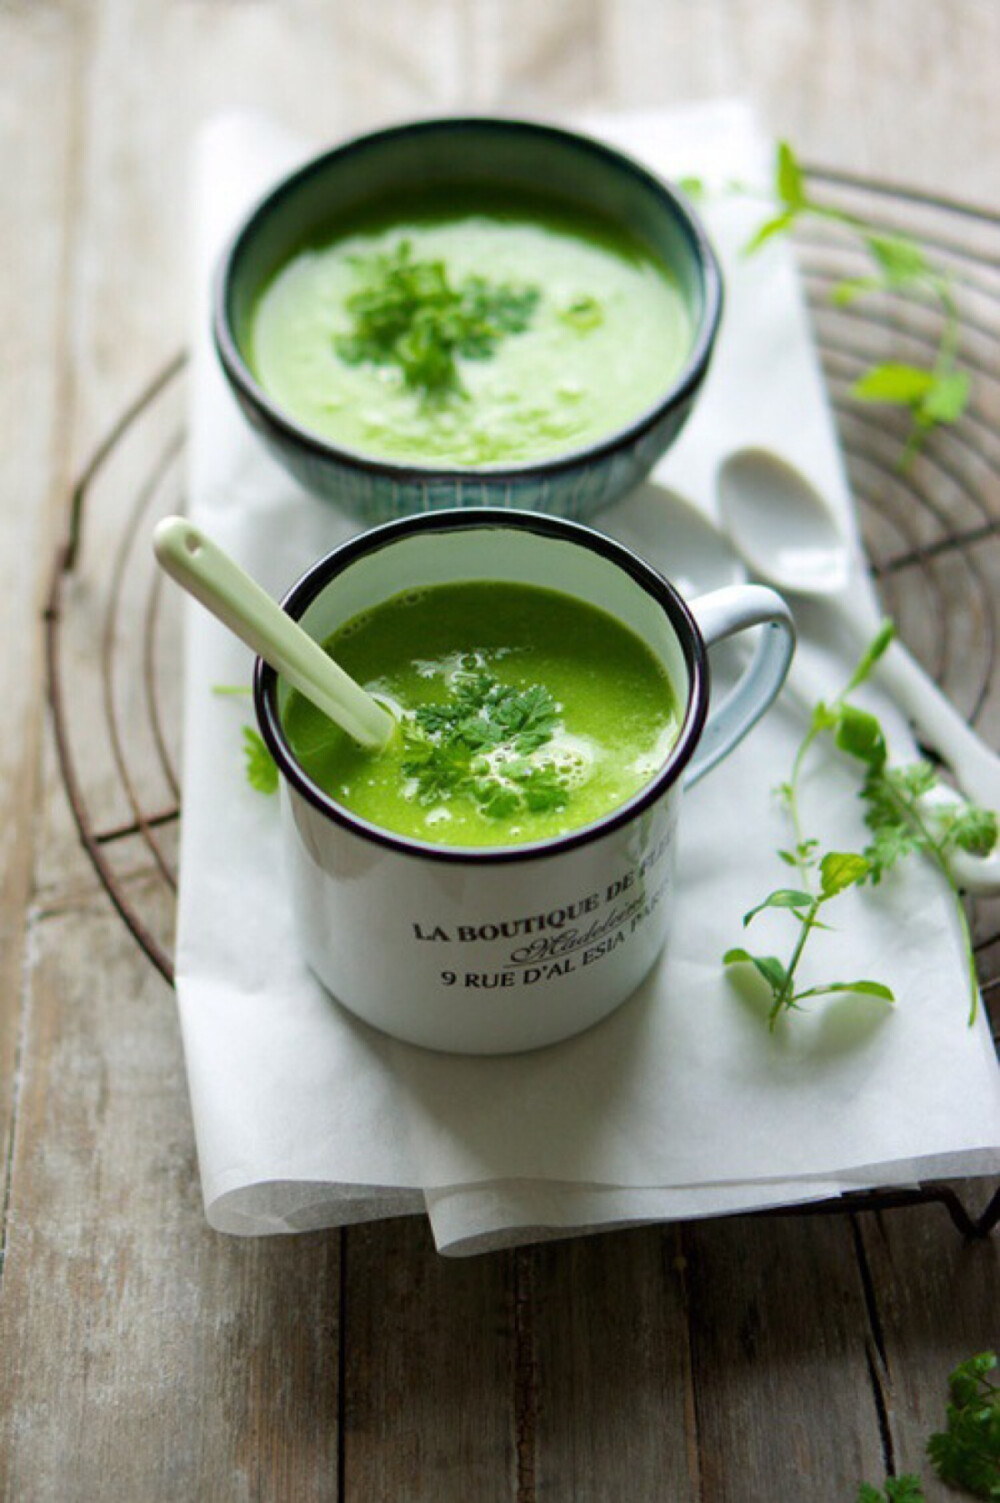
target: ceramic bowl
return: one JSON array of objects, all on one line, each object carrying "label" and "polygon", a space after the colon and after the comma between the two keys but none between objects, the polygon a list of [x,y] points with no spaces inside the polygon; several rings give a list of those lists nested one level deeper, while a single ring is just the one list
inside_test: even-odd
[{"label": "ceramic bowl", "polygon": [[[423,121],[390,128],[355,139],[314,159],[281,181],[248,215],[222,258],[213,295],[213,332],[222,366],[245,416],[275,457],[306,487],[368,523],[420,511],[467,505],[499,505],[586,519],[640,482],[681,430],[707,372],[721,314],[722,286],[718,263],[704,231],[683,196],[630,158],[584,135],[538,123],[479,117]],[[284,261],[310,239],[320,239],[331,224],[339,231],[350,228],[352,212],[364,213],[403,190],[439,192],[470,184],[537,196],[603,217],[637,237],[670,268],[686,300],[694,333],[683,369],[667,378],[659,398],[631,422],[593,443],[551,458],[464,468],[377,459],[318,436],[283,410],[258,383],[247,357],[251,316],[260,292]]]}]

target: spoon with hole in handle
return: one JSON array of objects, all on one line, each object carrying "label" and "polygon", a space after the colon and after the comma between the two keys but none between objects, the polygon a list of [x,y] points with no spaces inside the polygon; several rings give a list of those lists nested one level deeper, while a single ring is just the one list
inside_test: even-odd
[{"label": "spoon with hole in handle", "polygon": [[386,745],[396,725],[392,715],[355,682],[248,574],[202,531],[181,516],[162,519],[154,531],[153,544],[158,563],[176,581],[310,701],[363,747],[376,752]]},{"label": "spoon with hole in handle", "polygon": [[[779,456],[764,448],[746,448],[733,453],[721,465],[716,482],[720,518],[734,546],[755,574],[787,593],[825,598],[861,638],[847,595],[852,569],[850,546],[829,506],[803,474]],[[874,670],[882,687],[914,724],[921,739],[950,766],[965,796],[993,811],[1000,810],[1000,757],[986,745],[905,648],[894,639]],[[962,882],[977,891],[996,890],[1000,858],[959,861],[957,852],[953,865]],[[943,789],[936,800],[944,802],[950,795]]]}]

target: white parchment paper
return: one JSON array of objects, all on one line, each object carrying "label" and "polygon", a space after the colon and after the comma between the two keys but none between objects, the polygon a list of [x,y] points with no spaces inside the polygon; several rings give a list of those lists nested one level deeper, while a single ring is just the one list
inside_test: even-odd
[{"label": "white parchment paper", "polygon": [[[838,930],[813,941],[803,981],[875,977],[894,988],[898,1006],[845,997],[767,1031],[765,1000],[720,964],[724,950],[743,941],[742,914],[786,877],[773,852],[789,838],[771,789],[786,772],[803,729],[801,702],[789,693],[736,754],[687,796],[681,839],[681,878],[672,939],[663,960],[633,1000],[589,1034],[529,1056],[463,1060],[394,1043],[352,1018],[321,989],[298,957],[284,888],[276,802],[251,791],[241,773],[241,727],[253,715],[247,702],[214,694],[214,686],[250,682],[250,655],[197,606],[186,617],[185,740],[177,989],[206,1210],[218,1230],[246,1234],[288,1232],[426,1209],[440,1250],[461,1253],[597,1227],[711,1215],[817,1198],[864,1186],[984,1173],[1000,1167],[1000,1077],[984,1020],[970,1030],[962,956],[950,901],[932,871],[915,862],[876,891],[838,899]],[[356,524],[299,489],[262,451],[230,399],[209,341],[208,286],[219,249],[249,202],[311,149],[259,117],[235,116],[212,122],[199,143],[195,175],[195,313],[190,418],[190,514],[277,594]],[[711,197],[704,216],[723,261],[728,299],[715,362],[696,413],[656,477],[711,516],[713,477],[721,457],[742,444],[768,444],[802,467],[824,490],[853,530],[850,502],[789,248],[777,241],[751,260],[738,254],[763,211],[743,196]],[[666,175],[769,182],[771,150],[745,106],[728,103],[583,123]],[[832,846],[857,849],[863,839],[853,781],[837,761],[816,762],[805,786],[807,821]],[[653,485],[598,520],[672,574],[685,566],[670,533],[670,505]],[[839,687],[851,663],[822,613],[802,611],[800,662],[814,689]],[[783,952],[791,935],[787,916],[768,914],[751,933],[751,948]],[[910,751],[906,728],[873,690],[870,697],[904,756]],[[877,614],[867,583],[858,578],[857,614],[874,622]]]}]

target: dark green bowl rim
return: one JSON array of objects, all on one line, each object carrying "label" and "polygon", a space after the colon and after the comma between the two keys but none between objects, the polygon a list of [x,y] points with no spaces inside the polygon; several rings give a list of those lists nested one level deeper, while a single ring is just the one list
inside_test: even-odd
[{"label": "dark green bowl rim", "polygon": [[263,739],[287,783],[321,813],[363,839],[404,854],[443,863],[494,866],[556,856],[581,847],[636,819],[677,783],[694,752],[707,717],[709,700],[709,669],[706,645],[689,606],[662,573],[625,545],[581,522],[531,511],[478,506],[413,513],[359,533],[340,544],[309,568],[285,596],[281,607],[296,620],[342,571],[360,558],[415,534],[484,529],[529,531],[546,538],[566,541],[591,550],[623,570],[653,599],[667,617],[680,642],[689,679],[687,701],[680,730],[664,766],[632,798],[595,821],[545,841],[505,847],[446,847],[424,842],[374,825],[345,809],[309,778],[292,753],[282,727],[277,698],[278,673],[258,657],[255,664],[253,690],[255,711]]},{"label": "dark green bowl rim", "polygon": [[[531,476],[540,480],[605,458],[633,444],[697,390],[707,370],[722,314],[723,284],[718,259],[697,216],[679,192],[632,157],[588,135],[541,122],[495,116],[448,116],[403,123],[360,135],[310,159],[285,177],[251,208],[231,238],[219,261],[212,292],[212,329],[215,346],[226,375],[243,399],[259,411],[283,438],[319,459],[330,460],[402,483],[512,482]],[[523,461],[515,465],[446,468],[389,462],[324,439],[296,421],[268,396],[245,363],[229,323],[230,282],[243,249],[255,230],[303,180],[326,169],[328,164],[387,140],[411,134],[474,129],[552,138],[607,162],[649,186],[668,207],[691,244],[703,281],[704,310],[687,363],[661,398],[626,425],[593,444],[545,459]]]}]

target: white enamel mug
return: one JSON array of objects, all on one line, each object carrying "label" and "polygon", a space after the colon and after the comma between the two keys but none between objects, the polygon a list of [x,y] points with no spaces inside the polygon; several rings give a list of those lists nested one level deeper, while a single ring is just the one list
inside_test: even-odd
[{"label": "white enamel mug", "polygon": [[[333,550],[302,577],[282,604],[320,642],[351,618],[404,591],[447,582],[477,580],[525,583],[571,594],[615,616],[647,643],[663,664],[684,710],[680,733],[663,766],[631,800],[594,822],[538,844],[486,849],[437,846],[391,832],[357,817],[310,780],[291,752],[280,720],[289,691],[272,669],[257,662],[255,704],[262,733],[278,765],[293,909],[305,959],[339,1003],[390,1036],[435,1049],[474,1054],[517,1052],[552,1043],[592,1026],[626,1000],[650,970],[667,937],[675,874],[676,832],[683,790],[718,764],[764,713],[784,682],[795,644],[790,611],[777,593],[757,585],[732,586],[687,604],[664,577],[626,547],[580,524],[537,513],[467,508],[411,516],[362,534]],[[707,646],[751,627],[763,627],[747,668],[721,705],[709,712]]]}]

